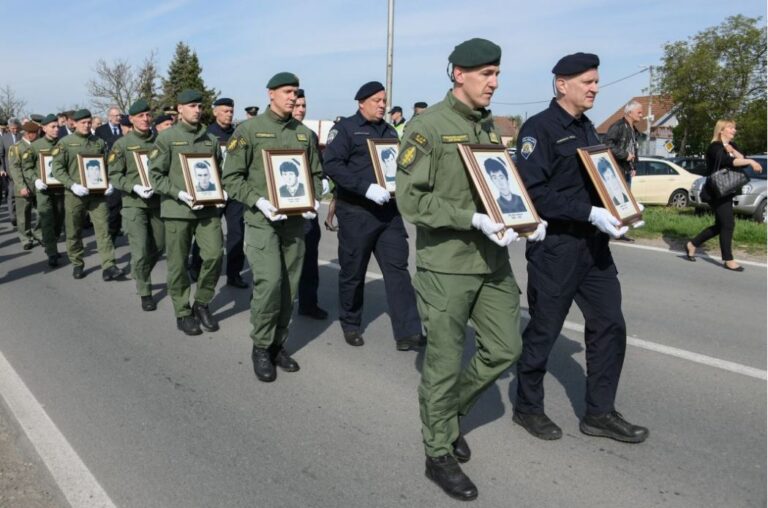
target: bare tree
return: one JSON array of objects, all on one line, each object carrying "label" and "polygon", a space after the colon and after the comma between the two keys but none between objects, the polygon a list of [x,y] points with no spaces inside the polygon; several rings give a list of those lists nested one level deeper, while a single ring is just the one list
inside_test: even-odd
[{"label": "bare tree", "polygon": [[140,80],[130,63],[125,60],[119,59],[110,64],[103,59],[99,59],[94,70],[97,78],[88,80],[87,86],[91,99],[92,104],[98,111],[105,111],[111,106],[116,106],[123,112],[127,111],[132,103],[138,98]]},{"label": "bare tree", "polygon": [[7,118],[20,115],[22,114],[22,110],[27,104],[25,100],[17,96],[14,90],[9,85],[0,86],[0,116]]}]

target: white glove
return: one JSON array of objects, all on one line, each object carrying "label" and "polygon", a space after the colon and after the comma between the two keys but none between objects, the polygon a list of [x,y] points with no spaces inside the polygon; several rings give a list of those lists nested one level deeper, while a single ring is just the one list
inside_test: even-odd
[{"label": "white glove", "polygon": [[484,214],[474,213],[472,219],[472,226],[484,233],[489,239],[501,247],[505,247],[519,238],[517,234],[513,229],[506,229],[502,238],[499,238],[497,234],[506,228],[504,224],[494,222],[488,215]]},{"label": "white glove", "polygon": [[75,183],[71,185],[71,189],[74,194],[79,197],[83,197],[89,194],[89,190],[85,187],[80,184]]},{"label": "white glove", "polygon": [[276,214],[277,210],[272,203],[262,197],[258,199],[256,204],[257,208],[271,221],[275,222],[276,221],[286,220],[288,215],[282,214]]},{"label": "white glove", "polygon": [[327,178],[324,178],[321,180],[322,184],[322,195],[328,194],[330,191],[330,184]]},{"label": "white glove", "polygon": [[621,227],[621,222],[609,212],[605,208],[592,206],[588,221],[603,232],[614,238],[618,239],[628,231],[628,227],[625,226]]},{"label": "white glove", "polygon": [[546,229],[548,225],[546,221],[542,219],[538,225],[535,231],[527,237],[527,240],[533,242],[539,242],[543,241],[546,237]]},{"label": "white glove", "polygon": [[645,226],[645,222],[641,220],[642,221],[638,221],[632,224],[632,227],[635,229]]},{"label": "white glove", "polygon": [[390,193],[383,187],[377,184],[370,184],[365,194],[366,198],[376,203],[377,204],[382,205],[390,200]]},{"label": "white glove", "polygon": [[154,194],[154,190],[150,187],[146,187],[139,185],[134,185],[133,190],[138,196],[144,199],[149,199]]},{"label": "white glove", "polygon": [[47,190],[48,186],[40,179],[36,179],[34,183],[35,186],[37,190],[42,191]]},{"label": "white glove", "polygon": [[319,207],[319,202],[315,199],[314,206],[314,211],[308,211],[301,214],[304,219],[311,220],[315,219],[317,216],[317,210]]},{"label": "white glove", "polygon": [[643,204],[641,203],[637,203],[640,211],[643,212],[645,208]]},{"label": "white glove", "polygon": [[191,195],[184,191],[180,191],[177,197],[194,211],[201,210],[203,207],[203,205],[194,205],[194,201]]},{"label": "white glove", "polygon": [[225,190],[224,192],[223,190],[224,202],[225,203],[222,203],[215,205],[217,208],[223,208],[226,206],[226,202],[229,200],[228,195]]},{"label": "white glove", "polygon": [[114,188],[111,183],[110,183],[104,193],[107,196],[111,195],[114,191]]}]

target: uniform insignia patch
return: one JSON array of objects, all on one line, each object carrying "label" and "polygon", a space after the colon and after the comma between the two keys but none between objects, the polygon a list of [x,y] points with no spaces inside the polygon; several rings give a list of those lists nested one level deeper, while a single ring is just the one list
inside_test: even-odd
[{"label": "uniform insignia patch", "polygon": [[416,146],[408,146],[405,150],[401,152],[398,158],[398,165],[403,168],[408,168],[415,161],[416,157]]},{"label": "uniform insignia patch", "polygon": [[571,135],[560,139],[556,141],[556,144],[560,144],[573,139],[577,139],[575,135]]},{"label": "uniform insignia patch", "polygon": [[213,144],[213,142],[211,140],[207,140],[202,143],[206,146],[212,146]]},{"label": "uniform insignia patch", "polygon": [[51,151],[51,155],[54,156],[58,155],[60,152],[60,147],[56,147]]},{"label": "uniform insignia patch", "polygon": [[243,148],[247,146],[247,142],[245,138],[243,137],[239,137],[237,141],[238,146],[242,148]]},{"label": "uniform insignia patch", "polygon": [[159,149],[155,148],[149,153],[148,157],[151,161],[152,160],[157,157],[159,153]]},{"label": "uniform insignia patch", "polygon": [[238,143],[238,138],[233,137],[228,143],[226,147],[228,151],[232,151],[237,147]]},{"label": "uniform insignia patch", "polygon": [[114,162],[117,156],[116,152],[112,151],[114,152],[111,152],[107,160],[108,164],[110,164]]},{"label": "uniform insignia patch", "polygon": [[441,135],[441,139],[443,143],[465,143],[469,142],[469,136],[465,134],[455,135]]},{"label": "uniform insignia patch", "polygon": [[255,137],[260,138],[274,138],[277,136],[273,133],[265,132],[256,132],[255,135]]},{"label": "uniform insignia patch", "polygon": [[338,130],[336,129],[332,129],[329,133],[327,137],[326,144],[327,145],[331,143],[338,133]]},{"label": "uniform insignia patch", "polygon": [[68,146],[77,147],[75,146],[79,146],[82,144],[80,143],[68,143]]},{"label": "uniform insignia patch", "polygon": [[174,141],[170,144],[173,146],[183,146],[188,145],[188,142],[184,141]]},{"label": "uniform insignia patch", "polygon": [[25,152],[22,157],[22,160],[27,160],[25,159],[29,158],[30,154],[29,152]]},{"label": "uniform insignia patch", "polygon": [[126,147],[127,150],[132,151],[140,149],[140,145],[133,145],[135,146],[130,146]]},{"label": "uniform insignia patch", "polygon": [[296,136],[298,141],[305,142],[308,140],[306,134],[297,134]]},{"label": "uniform insignia patch", "polygon": [[425,148],[427,147],[429,143],[427,138],[423,135],[417,132],[415,132],[410,138],[413,142]]},{"label": "uniform insignia patch", "polygon": [[534,150],[537,143],[536,139],[532,137],[524,137],[522,140],[522,144],[520,154],[527,160]]},{"label": "uniform insignia patch", "polygon": [[498,136],[495,132],[491,132],[490,131],[489,136],[491,143],[498,144],[500,143],[500,140]]}]

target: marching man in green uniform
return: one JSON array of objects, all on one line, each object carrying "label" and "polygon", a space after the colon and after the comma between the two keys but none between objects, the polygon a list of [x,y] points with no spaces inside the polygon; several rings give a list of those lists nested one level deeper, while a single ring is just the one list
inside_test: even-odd
[{"label": "marching man in green uniform", "polygon": [[[58,266],[60,256],[57,246],[57,242],[64,225],[64,187],[49,187],[41,178],[39,162],[41,156],[49,156],[58,142],[58,126],[57,115],[49,114],[41,122],[44,135],[33,142],[27,158],[22,160],[22,171],[24,180],[34,182],[35,193],[39,225],[42,233],[42,241],[48,260],[48,266],[53,267]],[[44,169],[49,172],[49,167]]]},{"label": "marching man in green uniform", "polygon": [[38,138],[40,125],[32,121],[28,121],[22,125],[23,137],[14,145],[10,147],[8,156],[9,172],[14,183],[16,218],[17,223],[16,227],[24,250],[31,250],[37,242],[41,243],[39,232],[39,219],[37,226],[33,227],[32,211],[35,206],[34,180],[26,179],[21,167],[31,156],[31,144]]},{"label": "marching man in green uniform", "polygon": [[[419,311],[428,336],[419,394],[422,431],[426,454],[426,475],[452,497],[463,500],[474,500],[478,494],[476,486],[462,471],[457,461],[465,462],[470,459],[470,450],[460,430],[459,418],[465,416],[482,392],[516,361],[521,351],[519,290],[510,266],[507,247],[518,235],[507,228],[500,239],[496,234],[505,228],[485,214],[460,157],[458,143],[499,144],[500,140],[494,130],[491,112],[486,109],[498,84],[501,47],[485,39],[472,39],[458,45],[449,57],[453,87],[442,101],[413,118],[406,126],[399,153],[396,183],[398,207],[404,218],[416,225],[417,233],[416,273],[413,282],[418,298]],[[476,352],[466,367],[462,368],[466,324],[470,319],[475,329]],[[528,240],[541,241],[546,233],[546,224],[542,223]]]},{"label": "marching man in green uniform", "polygon": [[[210,313],[208,305],[213,298],[221,267],[223,252],[223,241],[220,214],[216,207],[195,205],[192,196],[187,192],[180,154],[206,154],[216,159],[217,164],[222,163],[218,140],[206,131],[206,126],[200,123],[203,95],[198,91],[186,89],[178,94],[177,99],[180,120],[172,127],[158,134],[154,147],[149,154],[150,180],[155,191],[162,195],[160,214],[165,225],[168,292],[172,300],[178,329],[189,335],[198,335],[202,333],[201,326],[208,331],[219,330],[218,322]],[[193,305],[190,305],[191,286],[186,267],[193,236],[199,245],[202,259]]]},{"label": "marching man in green uniform", "polygon": [[151,294],[151,271],[160,258],[165,247],[164,225],[160,216],[160,198],[155,195],[152,187],[143,185],[140,177],[135,154],[138,150],[148,152],[153,148],[155,137],[151,129],[152,116],[149,104],[143,99],[139,99],[129,108],[129,118],[134,128],[115,142],[108,157],[109,179],[117,189],[123,191],[122,200],[122,208],[123,226],[127,234],[131,251],[131,273],[136,282],[142,310],[151,312],[157,308]]},{"label": "marching man in green uniform", "polygon": [[283,349],[287,334],[302,267],[305,249],[304,238],[304,219],[315,219],[318,202],[314,201],[315,211],[291,216],[276,213],[278,209],[269,201],[262,152],[267,149],[297,149],[305,151],[309,167],[304,169],[312,175],[316,194],[322,189],[320,160],[310,130],[292,116],[300,80],[293,73],[281,72],[272,77],[267,84],[271,103],[265,112],[240,124],[230,139],[223,175],[224,186],[233,198],[245,205],[245,243],[246,255],[253,270],[253,292],[251,302],[251,337],[253,341],[252,358],[255,373],[258,379],[265,382],[275,381],[276,375],[275,364],[288,372],[299,371],[299,365]]},{"label": "marching man in green uniform", "polygon": [[106,155],[106,143],[91,133],[92,115],[88,109],[80,109],[74,113],[75,132],[61,139],[52,150],[53,159],[52,168],[53,176],[63,184],[67,190],[65,194],[65,224],[67,240],[67,251],[70,261],[73,265],[73,277],[78,280],[84,277],[83,247],[82,236],[84,214],[88,213],[93,223],[97,246],[101,262],[103,280],[108,281],[122,278],[124,271],[116,266],[113,241],[108,232],[108,211],[105,197],[115,191],[110,183],[103,194],[90,194],[88,189],[81,183],[78,162],[78,154],[87,155]]}]

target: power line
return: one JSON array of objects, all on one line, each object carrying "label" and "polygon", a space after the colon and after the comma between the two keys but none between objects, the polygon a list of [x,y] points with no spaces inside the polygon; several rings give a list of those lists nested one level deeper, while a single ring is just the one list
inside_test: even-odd
[{"label": "power line", "polygon": [[[492,101],[492,104],[512,106],[530,105],[535,104],[549,103],[551,99],[544,100],[523,102],[502,102]],[[612,85],[620,82],[640,74],[649,70],[649,66],[636,72],[613,81],[600,86],[600,88],[605,88]]]}]

